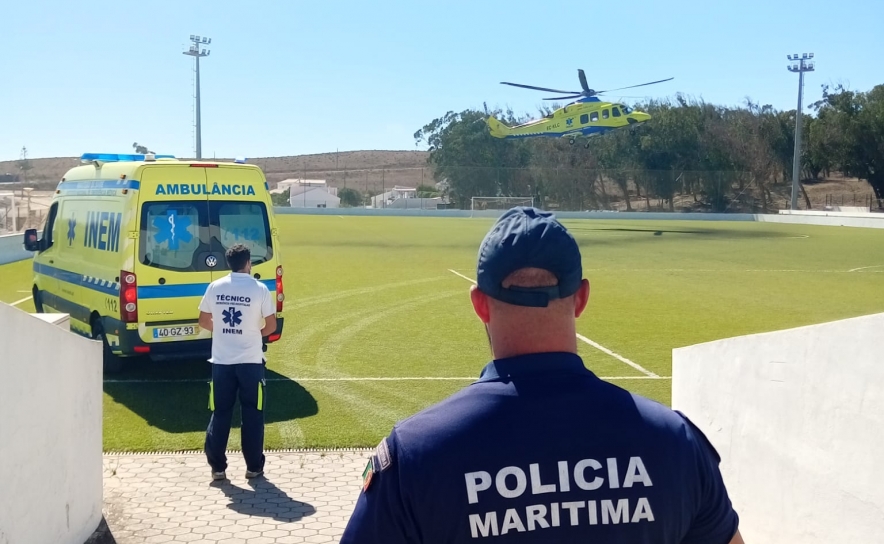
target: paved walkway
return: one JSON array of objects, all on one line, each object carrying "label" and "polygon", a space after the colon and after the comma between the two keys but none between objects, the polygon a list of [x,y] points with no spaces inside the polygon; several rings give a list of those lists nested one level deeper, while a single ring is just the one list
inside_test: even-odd
[{"label": "paved walkway", "polygon": [[265,476],[249,481],[245,479],[245,467],[241,454],[232,451],[229,455],[228,481],[213,482],[203,454],[125,455],[106,455],[104,459],[104,513],[116,544],[204,543],[215,544],[277,544],[338,542],[361,489],[361,476],[369,454],[367,450],[336,452],[268,453]]}]

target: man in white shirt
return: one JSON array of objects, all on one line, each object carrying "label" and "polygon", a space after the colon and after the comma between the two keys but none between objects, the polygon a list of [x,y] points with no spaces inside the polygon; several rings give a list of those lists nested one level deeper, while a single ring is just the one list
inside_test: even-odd
[{"label": "man in white shirt", "polygon": [[205,450],[214,481],[226,479],[227,458],[226,451],[235,401],[238,393],[242,412],[241,445],[246,464],[246,478],[254,478],[263,474],[265,459],[263,452],[264,428],[264,377],[263,338],[276,330],[275,301],[266,286],[251,276],[251,251],[242,244],[237,244],[226,250],[226,257],[231,273],[209,285],[200,305],[199,325],[212,332],[212,380],[210,384],[209,408],[213,411],[207,431]]}]

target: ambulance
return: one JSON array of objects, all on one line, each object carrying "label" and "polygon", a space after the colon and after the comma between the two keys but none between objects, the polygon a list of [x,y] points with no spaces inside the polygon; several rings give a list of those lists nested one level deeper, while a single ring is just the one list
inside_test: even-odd
[{"label": "ambulance", "polygon": [[198,305],[209,283],[230,273],[224,251],[238,242],[250,247],[253,276],[266,285],[276,298],[277,330],[264,339],[264,349],[282,336],[284,291],[279,239],[268,185],[260,168],[238,159],[232,163],[177,160],[171,155],[86,153],[81,156],[81,165],[68,171],[58,185],[42,228],[25,231],[25,249],[36,252],[33,261],[33,299],[37,312],[69,313],[72,331],[103,342],[105,372],[119,372],[128,357],[147,356],[154,360],[210,357],[212,332],[200,328]]}]

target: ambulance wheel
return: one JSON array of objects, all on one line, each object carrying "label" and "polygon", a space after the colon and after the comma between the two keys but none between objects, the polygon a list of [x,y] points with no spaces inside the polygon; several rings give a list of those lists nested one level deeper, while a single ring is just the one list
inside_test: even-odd
[{"label": "ambulance wheel", "polygon": [[118,373],[122,370],[123,364],[123,360],[112,352],[107,340],[100,318],[93,318],[92,327],[93,339],[101,341],[103,348],[103,369],[105,373],[110,374]]},{"label": "ambulance wheel", "polygon": [[35,285],[32,290],[32,294],[34,306],[37,313],[44,313],[44,310],[40,293]]},{"label": "ambulance wheel", "polygon": [[575,143],[575,139],[569,139],[569,143],[570,145],[574,145]]}]

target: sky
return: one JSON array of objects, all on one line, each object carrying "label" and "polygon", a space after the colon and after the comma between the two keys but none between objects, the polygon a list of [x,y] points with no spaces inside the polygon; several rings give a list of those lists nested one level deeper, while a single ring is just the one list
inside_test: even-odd
[{"label": "sky", "polygon": [[192,34],[211,37],[210,56],[201,60],[203,157],[261,157],[372,149],[426,149],[415,145],[414,132],[446,112],[510,106],[516,113],[536,114],[546,93],[500,85],[501,80],[569,90],[578,89],[577,68],[584,68],[591,88],[608,89],[673,77],[672,81],[621,93],[628,96],[661,98],[681,93],[723,105],[740,105],[746,98],[784,110],[796,108],[798,76],[787,71],[787,53],[815,53],[816,71],[805,75],[805,105],[821,97],[820,85],[842,83],[854,90],[865,90],[884,82],[884,3],[879,0],[842,0],[836,3],[808,0],[691,0],[548,3],[528,0],[362,1],[298,1],[128,2],[102,0],[34,0],[4,4],[0,46],[0,160],[18,159],[24,145],[30,158],[80,155],[85,152],[127,153],[135,141],[158,153],[195,157],[193,58],[183,55]]}]

